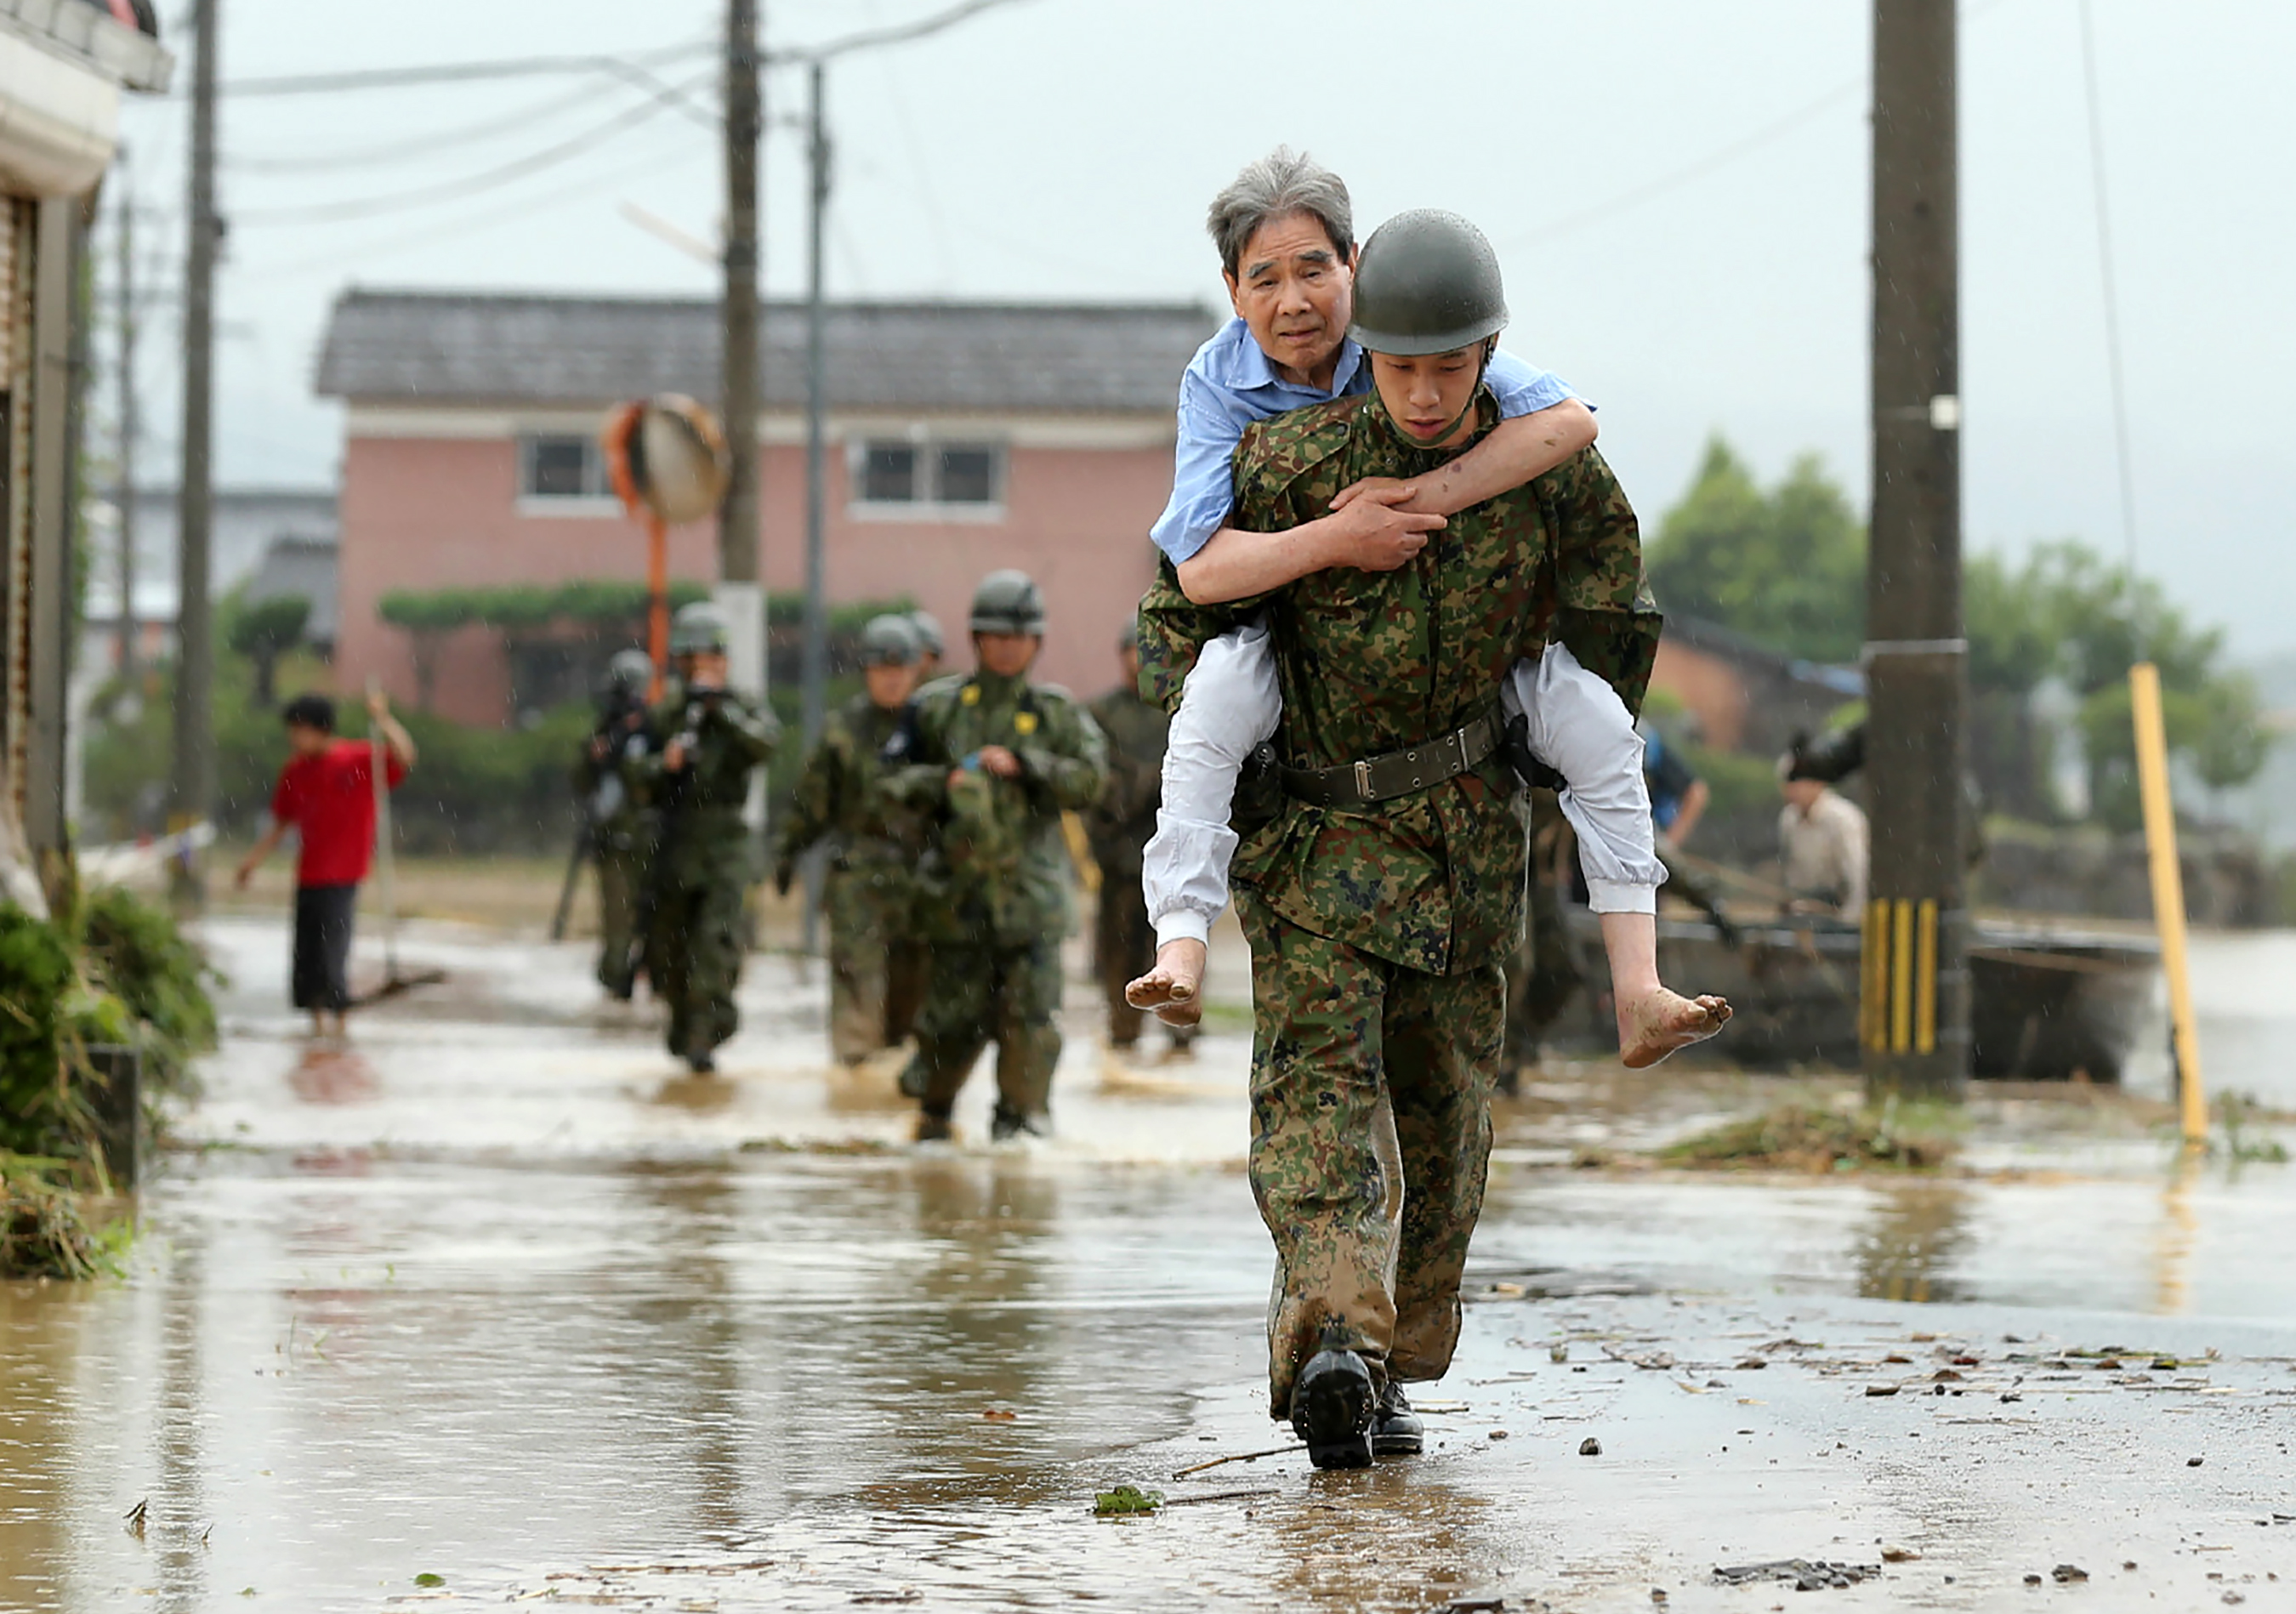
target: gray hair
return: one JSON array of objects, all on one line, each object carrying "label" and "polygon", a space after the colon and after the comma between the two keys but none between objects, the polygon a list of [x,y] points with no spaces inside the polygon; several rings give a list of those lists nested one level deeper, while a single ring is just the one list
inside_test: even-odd
[{"label": "gray hair", "polygon": [[1293,214],[1305,213],[1316,220],[1343,259],[1353,250],[1352,209],[1348,188],[1336,174],[1288,146],[1278,146],[1273,152],[1250,163],[1211,201],[1206,223],[1227,275],[1238,276],[1242,257],[1251,238],[1268,222]]}]

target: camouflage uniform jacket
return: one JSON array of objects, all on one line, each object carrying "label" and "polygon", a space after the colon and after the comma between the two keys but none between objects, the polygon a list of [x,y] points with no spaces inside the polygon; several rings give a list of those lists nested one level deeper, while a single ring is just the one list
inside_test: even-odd
[{"label": "camouflage uniform jacket", "polygon": [[1109,780],[1086,821],[1092,850],[1104,878],[1138,880],[1144,847],[1155,832],[1155,815],[1160,799],[1161,767],[1170,719],[1162,709],[1143,699],[1135,686],[1119,686],[1096,698],[1087,708],[1109,741]]},{"label": "camouflage uniform jacket", "polygon": [[[595,845],[603,851],[627,851],[649,844],[656,828],[655,815],[643,805],[623,778],[623,763],[635,752],[654,748],[642,705],[615,706],[603,712],[591,734],[585,738],[570,778]],[[603,758],[594,755],[593,745],[603,741],[606,750]],[[632,714],[639,719],[634,727],[624,719]]]},{"label": "camouflage uniform jacket", "polygon": [[[1636,516],[1605,463],[1591,447],[1529,484],[1452,516],[1412,563],[1385,574],[1336,568],[1309,575],[1264,598],[1208,610],[1187,603],[1167,562],[1142,606],[1143,691],[1171,707],[1201,643],[1265,610],[1270,623],[1285,712],[1275,744],[1284,764],[1313,769],[1350,763],[1441,737],[1491,709],[1508,668],[1542,651],[1551,630],[1638,709],[1655,651],[1660,621],[1643,574]],[[1511,954],[1520,930],[1526,852],[1515,779],[1501,754],[1423,791],[1357,808],[1321,808],[1287,797],[1278,815],[1242,841],[1232,873],[1287,921],[1399,965],[1443,975]],[[1339,490],[1366,476],[1419,476],[1463,452],[1496,423],[1496,405],[1483,390],[1476,431],[1461,447],[1435,452],[1406,440],[1370,393],[1306,408],[1248,427],[1236,453],[1235,525],[1248,530],[1283,530],[1324,514]]]},{"label": "camouflage uniform jacket", "polygon": [[[1072,923],[1067,876],[1070,865],[1060,823],[1062,811],[1083,811],[1098,798],[1107,773],[1105,740],[1085,708],[1062,689],[982,672],[938,680],[918,692],[907,752],[912,765],[895,773],[888,788],[898,799],[931,815],[936,840],[920,865],[920,882],[928,891],[922,928],[931,939],[1014,946],[1067,933]],[[1018,779],[1000,779],[979,766],[978,752],[991,744],[1013,750],[1023,770]]]},{"label": "camouflage uniform jacket", "polygon": [[[689,886],[718,879],[747,883],[755,879],[749,829],[742,818],[752,773],[770,758],[780,736],[779,722],[764,707],[736,692],[690,699],[674,685],[667,698],[652,709],[647,723],[652,743],[644,755],[625,760],[623,775],[641,800],[662,814],[659,857],[668,860],[660,873],[676,885]],[[671,742],[690,733],[694,741],[685,767],[674,774],[665,767],[665,754]]]},{"label": "camouflage uniform jacket", "polygon": [[906,728],[907,707],[882,709],[864,692],[827,718],[820,741],[806,758],[795,786],[792,802],[776,836],[776,859],[787,863],[821,840],[831,839],[836,869],[869,877],[873,883],[905,883],[925,844],[922,814],[896,799],[888,788],[900,760],[885,757],[885,747]]}]

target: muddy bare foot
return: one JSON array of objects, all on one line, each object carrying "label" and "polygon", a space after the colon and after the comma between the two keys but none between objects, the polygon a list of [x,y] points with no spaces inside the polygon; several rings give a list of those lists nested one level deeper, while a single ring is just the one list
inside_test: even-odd
[{"label": "muddy bare foot", "polygon": [[1201,989],[1207,955],[1206,943],[1182,938],[1165,944],[1159,950],[1155,964],[1149,972],[1128,984],[1125,995],[1128,1003],[1136,1008],[1153,1010],[1160,1020],[1177,1027],[1196,1025],[1201,1018]]},{"label": "muddy bare foot", "polygon": [[1647,995],[1631,1003],[1622,999],[1617,1008],[1621,1061],[1629,1069],[1644,1069],[1657,1064],[1681,1049],[1718,1035],[1734,1013],[1725,998],[1708,995],[1691,1000],[1661,987]]}]

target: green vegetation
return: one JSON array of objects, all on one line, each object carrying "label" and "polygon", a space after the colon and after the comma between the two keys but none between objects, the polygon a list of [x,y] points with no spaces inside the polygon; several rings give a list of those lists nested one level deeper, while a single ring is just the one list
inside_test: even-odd
[{"label": "green vegetation", "polygon": [[1871,1169],[1918,1171],[1936,1168],[1953,1157],[1962,1118],[1948,1106],[1890,1102],[1879,1109],[1845,1111],[1810,1102],[1791,1102],[1758,1115],[1728,1122],[1660,1149],[1658,1158],[1665,1164],[1695,1168],[1789,1171],[1824,1173]]},{"label": "green vegetation", "polygon": [[[1964,616],[1970,645],[1972,762],[1989,807],[2016,816],[2048,821],[2062,815],[2051,795],[2047,733],[2031,720],[2032,694],[2043,683],[2059,679],[2075,694],[2094,815],[2113,828],[2135,828],[2139,821],[2126,675],[2139,648],[2161,668],[2171,752],[2213,790],[2245,783],[2261,769],[2268,747],[2252,682],[2226,665],[2222,630],[2194,627],[2152,581],[2132,582],[2124,569],[2075,539],[2038,545],[2018,567],[1994,554],[1972,557],[1964,577]],[[1652,583],[1663,608],[1710,619],[1791,656],[1836,665],[1855,660],[1864,636],[1866,533],[1844,492],[1809,455],[1766,492],[1725,442],[1716,438],[1683,500],[1667,514],[1647,551]]]},{"label": "green vegetation", "polygon": [[223,642],[232,652],[247,660],[253,669],[253,697],[255,704],[266,711],[273,706],[275,671],[279,660],[302,642],[310,615],[310,601],[300,595],[280,595],[250,604],[236,593],[222,603],[220,627]]},{"label": "green vegetation", "polygon": [[34,1274],[80,1278],[115,1269],[127,1229],[102,1226],[91,1214],[84,1196],[109,1187],[96,1139],[92,1048],[124,1043],[144,1051],[151,1099],[185,1087],[191,1058],[215,1046],[215,1015],[206,990],[215,973],[164,914],[123,891],[107,889],[90,897],[62,924],[39,919],[12,905],[0,904],[0,1276]]},{"label": "green vegetation", "polygon": [[1152,1514],[1160,1509],[1164,1502],[1162,1492],[1152,1489],[1144,1490],[1130,1485],[1123,1485],[1108,1491],[1096,1493],[1095,1514],[1103,1517]]}]

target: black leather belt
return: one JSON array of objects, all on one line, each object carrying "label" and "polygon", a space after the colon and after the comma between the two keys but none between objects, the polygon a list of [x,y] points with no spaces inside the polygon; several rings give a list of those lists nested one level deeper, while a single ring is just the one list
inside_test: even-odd
[{"label": "black leather belt", "polygon": [[1408,795],[1475,768],[1496,750],[1502,737],[1501,717],[1496,709],[1488,711],[1449,733],[1414,747],[1347,764],[1316,769],[1281,768],[1281,778],[1286,794],[1311,805],[1340,807],[1363,806]]}]

